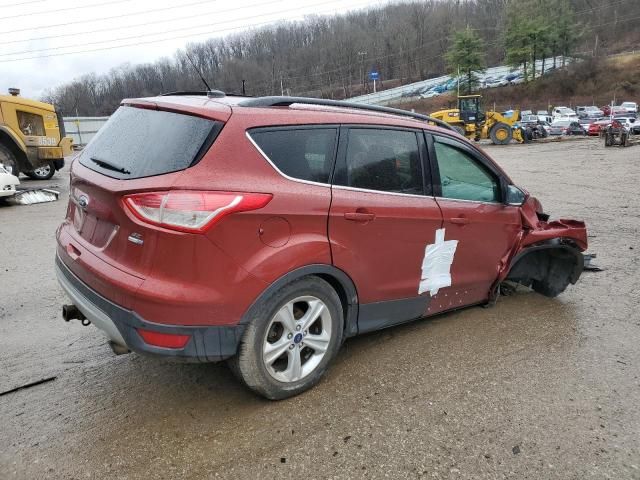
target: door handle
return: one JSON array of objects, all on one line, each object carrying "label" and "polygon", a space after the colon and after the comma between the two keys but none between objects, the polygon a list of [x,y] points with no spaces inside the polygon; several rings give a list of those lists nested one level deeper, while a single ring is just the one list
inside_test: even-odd
[{"label": "door handle", "polygon": [[450,219],[451,224],[465,225],[469,223],[469,219],[465,217],[454,217]]},{"label": "door handle", "polygon": [[371,221],[375,219],[375,213],[353,212],[346,212],[343,217],[347,220],[353,221],[366,222]]}]

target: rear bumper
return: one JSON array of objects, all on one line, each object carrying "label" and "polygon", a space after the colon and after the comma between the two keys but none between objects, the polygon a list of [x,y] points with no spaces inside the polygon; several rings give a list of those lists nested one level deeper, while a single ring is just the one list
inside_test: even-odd
[{"label": "rear bumper", "polygon": [[[110,340],[135,352],[149,355],[171,357],[194,362],[216,362],[235,355],[239,342],[244,331],[245,325],[194,327],[159,324],[145,320],[133,311],[124,308],[103,297],[88,286],[67,268],[60,258],[56,256],[56,274],[60,284],[76,306],[93,324],[104,332]],[[191,337],[185,346],[177,349],[157,347],[144,342],[137,330],[139,328],[164,333],[180,335],[187,335]]]}]

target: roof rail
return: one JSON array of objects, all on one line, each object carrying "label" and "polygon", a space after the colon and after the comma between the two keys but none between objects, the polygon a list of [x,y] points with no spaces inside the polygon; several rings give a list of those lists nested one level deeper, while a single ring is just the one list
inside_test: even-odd
[{"label": "roof rail", "polygon": [[301,104],[327,106],[356,109],[404,116],[433,123],[443,128],[450,130],[455,131],[453,127],[444,121],[425,115],[394,108],[371,105],[359,104],[346,101],[341,101],[302,97],[276,96],[266,96],[240,101],[237,106],[251,107],[289,106],[293,104]]},{"label": "roof rail", "polygon": [[226,96],[226,94],[219,90],[212,90],[208,91],[177,91],[160,94],[160,96],[206,96],[210,98],[222,98]]}]

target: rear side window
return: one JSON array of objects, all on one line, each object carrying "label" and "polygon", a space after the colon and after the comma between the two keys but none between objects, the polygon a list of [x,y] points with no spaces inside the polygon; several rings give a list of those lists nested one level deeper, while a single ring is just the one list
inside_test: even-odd
[{"label": "rear side window", "polygon": [[222,127],[222,123],[189,115],[123,106],[116,111],[86,147],[80,159],[82,165],[108,176],[121,179],[131,179],[151,176],[183,170],[196,163],[210,146]]},{"label": "rear side window", "polygon": [[322,183],[328,183],[333,164],[337,133],[337,128],[310,128],[298,129],[292,128],[290,129],[268,129],[250,130],[249,135],[262,152],[276,168],[286,175],[293,178]]},{"label": "rear side window", "polygon": [[351,187],[372,190],[413,194],[423,194],[423,183],[418,140],[416,132],[386,129],[368,129],[352,128],[349,131],[346,152],[346,166],[338,172],[335,183]]}]

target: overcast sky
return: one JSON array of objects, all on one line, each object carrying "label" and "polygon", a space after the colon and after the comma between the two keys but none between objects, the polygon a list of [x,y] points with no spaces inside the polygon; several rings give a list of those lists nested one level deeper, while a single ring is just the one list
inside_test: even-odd
[{"label": "overcast sky", "polygon": [[9,87],[19,87],[25,97],[38,98],[48,89],[90,72],[103,73],[123,64],[151,62],[162,57],[171,57],[175,51],[190,42],[199,41],[212,37],[228,35],[281,20],[296,20],[312,14],[334,14],[386,3],[382,0],[143,0],[0,0],[0,94],[6,93]]}]

